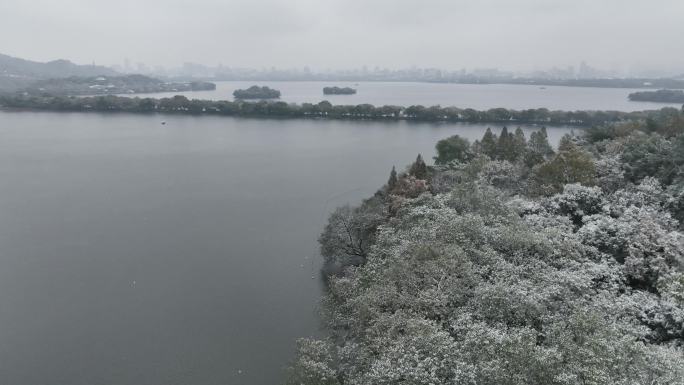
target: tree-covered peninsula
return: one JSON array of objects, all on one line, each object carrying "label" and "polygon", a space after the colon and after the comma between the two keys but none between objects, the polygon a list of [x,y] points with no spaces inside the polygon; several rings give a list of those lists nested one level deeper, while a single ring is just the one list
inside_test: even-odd
[{"label": "tree-covered peninsula", "polygon": [[272,118],[299,118],[394,121],[399,120],[429,122],[451,122],[558,125],[569,125],[587,127],[609,123],[632,121],[648,121],[679,116],[680,110],[670,107],[659,110],[634,112],[606,111],[552,111],[544,108],[521,110],[498,108],[486,110],[478,110],[467,108],[416,105],[405,107],[388,105],[382,106],[374,106],[369,104],[349,105],[333,105],[327,101],[316,103],[290,104],[281,101],[205,100],[192,99],[179,95],[169,98],[151,98],[123,97],[111,95],[90,97],[44,96],[17,94],[0,95],[0,108],[63,111],[150,113],[212,115]]},{"label": "tree-covered peninsula", "polygon": [[357,90],[349,87],[340,87],[335,86],[331,87],[324,87],[323,90],[323,94],[326,95],[352,95],[357,93]]},{"label": "tree-covered peninsula", "polygon": [[245,89],[238,89],[233,92],[233,96],[237,99],[275,99],[280,98],[281,94],[279,90],[272,89],[266,86],[260,87],[255,85]]},{"label": "tree-covered peninsula", "polygon": [[357,207],[344,206],[334,210],[319,240],[326,267],[327,290],[321,307],[329,338],[300,340],[288,384],[329,385],[402,384],[555,385],[684,384],[684,124],[684,114],[674,111],[670,117],[599,126],[580,136],[565,136],[554,150],[543,128],[528,137],[519,128],[512,132],[504,127],[498,135],[489,129],[476,143],[454,135],[437,143],[435,165],[429,167],[421,156],[401,173],[393,169],[385,186]]},{"label": "tree-covered peninsula", "polygon": [[677,90],[661,89],[663,90],[651,91],[642,91],[629,94],[629,99],[633,101],[660,102],[661,103],[684,103],[684,90]]}]

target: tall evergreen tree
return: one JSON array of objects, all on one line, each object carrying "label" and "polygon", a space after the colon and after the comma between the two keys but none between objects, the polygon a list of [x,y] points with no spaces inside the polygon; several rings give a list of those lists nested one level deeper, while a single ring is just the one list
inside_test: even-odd
[{"label": "tall evergreen tree", "polygon": [[389,179],[387,183],[388,189],[391,190],[396,186],[398,181],[397,174],[395,167],[393,166],[391,171]]},{"label": "tall evergreen tree", "polygon": [[530,140],[528,143],[528,149],[533,152],[545,157],[545,158],[554,154],[554,152],[550,144],[549,144],[547,132],[545,127],[542,127],[540,131],[534,132],[530,135]]},{"label": "tall evergreen tree", "polygon": [[526,149],[527,141],[524,134],[523,130],[519,127],[518,127],[515,132],[513,139],[513,145],[515,160],[521,158],[524,154]]},{"label": "tall evergreen tree", "polygon": [[534,132],[530,135],[530,140],[527,142],[526,149],[524,156],[524,163],[530,168],[538,164],[542,163],[555,153],[549,143],[546,128],[542,126],[541,130]]},{"label": "tall evergreen tree", "polygon": [[492,133],[491,129],[488,127],[480,143],[480,146],[482,153],[488,156],[493,159],[495,159],[497,155],[497,139],[496,135]]},{"label": "tall evergreen tree", "polygon": [[557,193],[563,190],[563,186],[567,184],[578,183],[585,185],[593,185],[595,179],[596,167],[591,155],[582,149],[574,143],[570,135],[565,135],[561,140],[558,153],[551,159],[544,162],[533,170],[530,187],[533,194],[552,194]]},{"label": "tall evergreen tree", "polygon": [[409,173],[414,176],[418,179],[427,179],[427,166],[423,159],[421,154],[418,154],[416,160],[410,168]]},{"label": "tall evergreen tree", "polygon": [[514,146],[513,135],[509,133],[507,128],[508,127],[504,126],[499,137],[497,148],[497,159],[504,160],[513,161],[515,157],[514,154]]}]

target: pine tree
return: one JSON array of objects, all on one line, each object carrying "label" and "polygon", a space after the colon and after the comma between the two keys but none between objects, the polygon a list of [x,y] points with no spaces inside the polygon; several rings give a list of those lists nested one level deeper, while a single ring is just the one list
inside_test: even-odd
[{"label": "pine tree", "polygon": [[418,179],[423,179],[423,180],[427,179],[427,166],[422,157],[419,153],[416,160],[410,168],[409,173],[414,176]]},{"label": "pine tree", "polygon": [[516,160],[520,158],[524,155],[527,143],[524,133],[520,127],[518,127],[515,132],[513,139],[513,149],[514,149],[513,153]]},{"label": "pine tree", "polygon": [[534,132],[530,135],[530,140],[528,143],[528,149],[533,152],[538,154],[545,158],[554,154],[554,152],[551,146],[548,141],[548,137],[547,132],[545,127],[542,127],[540,131]]},{"label": "pine tree", "polygon": [[513,155],[514,151],[513,146],[513,135],[509,134],[508,130],[506,126],[504,126],[499,137],[497,148],[497,159],[502,160],[513,160],[514,156]]},{"label": "pine tree", "polygon": [[488,127],[481,141],[480,146],[482,153],[488,156],[493,159],[495,159],[497,154],[497,139],[496,135],[492,133],[491,129]]},{"label": "pine tree", "polygon": [[388,182],[387,181],[388,190],[391,190],[395,188],[396,186],[398,181],[397,174],[395,167],[393,166],[392,168]]},{"label": "pine tree", "polygon": [[578,183],[589,186],[594,184],[596,169],[592,156],[574,144],[568,134],[561,141],[563,149],[559,145],[559,152],[552,159],[542,163],[539,167],[534,169],[531,181],[531,190],[535,193],[552,194],[557,193],[563,190],[563,186],[567,184]]}]

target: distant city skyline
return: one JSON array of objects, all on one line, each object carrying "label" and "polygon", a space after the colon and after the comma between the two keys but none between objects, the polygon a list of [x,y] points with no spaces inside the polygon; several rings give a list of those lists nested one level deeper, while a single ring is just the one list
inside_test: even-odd
[{"label": "distant city skyline", "polygon": [[628,69],[611,69],[595,67],[583,60],[576,65],[569,65],[564,67],[556,66],[531,70],[515,70],[493,67],[448,69],[434,66],[424,67],[413,66],[409,67],[387,67],[366,65],[344,68],[318,68],[307,65],[288,67],[280,67],[264,65],[259,67],[243,67],[220,63],[216,65],[209,65],[200,63],[186,62],[180,65],[167,67],[160,65],[153,66],[142,62],[134,62],[124,59],[121,64],[114,64],[109,67],[123,73],[139,73],[176,76],[180,75],[193,76],[213,76],[231,71],[243,72],[248,71],[266,73],[276,72],[306,74],[342,74],[359,73],[404,72],[415,71],[448,74],[452,76],[457,74],[487,77],[541,77],[567,79],[574,78],[636,77],[679,77],[684,76],[684,69],[667,71],[655,68],[638,70]]}]

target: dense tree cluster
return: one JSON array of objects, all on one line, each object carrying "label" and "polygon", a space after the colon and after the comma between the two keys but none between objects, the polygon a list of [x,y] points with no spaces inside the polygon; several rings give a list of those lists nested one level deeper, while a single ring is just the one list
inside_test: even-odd
[{"label": "dense tree cluster", "polygon": [[327,270],[328,289],[323,302],[323,316],[331,337],[319,340],[300,340],[289,383],[314,385],[419,384],[551,385],[556,384],[684,384],[684,236],[682,232],[684,177],[684,126],[680,112],[663,119],[599,127],[582,136],[565,136],[555,151],[549,144],[545,129],[536,132],[527,140],[521,131],[502,130],[498,136],[489,130],[474,144],[456,136],[438,142],[435,166],[427,166],[420,156],[403,174],[393,169],[387,184],[357,208],[343,207],[334,212],[320,240],[325,261],[336,268]]},{"label": "dense tree cluster", "polygon": [[357,93],[356,89],[355,89],[348,87],[340,87],[335,86],[331,87],[324,87],[323,90],[323,94],[328,95],[350,95],[355,94]]},{"label": "dense tree cluster", "polygon": [[275,99],[280,98],[281,94],[279,90],[272,89],[266,86],[260,87],[255,85],[245,89],[238,89],[233,92],[233,96],[237,99]]},{"label": "dense tree cluster", "polygon": [[[62,111],[86,111],[109,112],[198,114],[256,117],[291,118],[361,119],[366,120],[401,120],[435,122],[452,122],[561,125],[591,126],[647,120],[657,121],[674,112],[679,113],[677,109],[665,108],[661,110],[634,112],[604,111],[551,111],[545,108],[521,110],[512,110],[497,108],[482,111],[466,108],[432,106],[428,107],[416,105],[407,107],[393,106],[374,106],[369,104],[349,105],[332,105],[328,100],[317,103],[289,104],[282,101],[270,101],[264,100],[251,102],[238,99],[234,101],[220,100],[221,101],[190,99],[180,95],[169,98],[142,98],[120,97],[111,95],[90,97],[16,95],[0,95],[0,107]],[[607,132],[603,130],[593,134],[602,135]]]},{"label": "dense tree cluster", "polygon": [[633,101],[662,102],[660,103],[684,103],[684,90],[677,90],[661,89],[663,90],[651,91],[642,91],[629,94],[629,99]]}]

